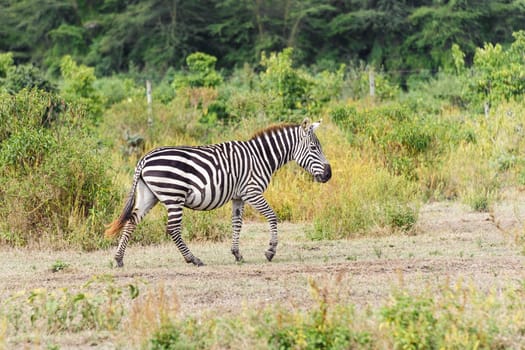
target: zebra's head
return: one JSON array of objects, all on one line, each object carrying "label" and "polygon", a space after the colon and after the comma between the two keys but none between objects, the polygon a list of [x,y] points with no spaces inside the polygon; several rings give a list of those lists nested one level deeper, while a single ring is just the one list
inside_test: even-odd
[{"label": "zebra's head", "polygon": [[321,121],[310,124],[309,120],[306,118],[299,128],[299,143],[294,155],[294,158],[297,163],[314,177],[315,181],[324,183],[331,179],[331,167],[324,154],[320,143],[314,131],[320,125]]}]

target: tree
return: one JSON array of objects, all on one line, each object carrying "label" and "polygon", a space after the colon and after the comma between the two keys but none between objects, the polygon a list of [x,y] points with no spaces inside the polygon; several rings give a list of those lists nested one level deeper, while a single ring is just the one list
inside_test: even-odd
[{"label": "tree", "polygon": [[141,69],[166,70],[170,66],[181,66],[186,56],[191,53],[203,49],[208,41],[206,35],[206,19],[204,15],[211,6],[209,0],[193,1],[147,0],[149,1],[130,1],[121,12],[111,12],[103,15],[101,21],[103,29],[101,35],[94,40],[86,63],[97,67],[97,71],[103,74],[107,74],[113,71],[126,71],[132,62]]},{"label": "tree", "polygon": [[13,52],[15,60],[24,62],[31,61],[38,64],[42,62],[48,48],[52,45],[49,34],[51,30],[58,28],[61,24],[80,25],[80,17],[75,6],[75,2],[71,0],[2,0],[0,4],[0,39],[0,50]]}]

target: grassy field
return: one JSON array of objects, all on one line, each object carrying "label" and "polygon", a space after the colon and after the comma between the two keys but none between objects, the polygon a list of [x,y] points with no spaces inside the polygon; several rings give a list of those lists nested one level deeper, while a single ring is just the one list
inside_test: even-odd
[{"label": "grassy field", "polygon": [[[522,287],[525,274],[522,248],[519,239],[523,228],[519,219],[525,212],[522,192],[512,191],[488,213],[474,212],[461,204],[437,202],[423,206],[415,234],[333,241],[312,241],[307,238],[311,225],[282,223],[280,227],[280,243],[275,260],[268,264],[263,255],[268,239],[266,223],[250,222],[245,225],[241,237],[241,249],[246,261],[237,265],[229,252],[229,243],[190,242],[190,248],[208,265],[199,269],[184,263],[174,244],[143,247],[134,245],[128,249],[123,270],[113,267],[113,250],[102,250],[90,252],[25,249],[5,249],[0,252],[0,296],[3,301],[3,313],[0,317],[0,348],[130,348],[155,348],[149,339],[165,318],[185,324],[181,331],[195,335],[209,327],[209,333],[201,336],[207,340],[198,347],[227,348],[271,348],[271,342],[253,337],[264,324],[260,317],[267,310],[283,316],[291,312],[299,314],[316,308],[320,299],[330,305],[352,305],[355,329],[369,329],[366,334],[376,340],[363,348],[386,348],[401,345],[369,330],[385,328],[385,323],[380,321],[379,312],[401,291],[410,295],[440,295],[444,288],[464,288],[482,296],[504,300],[507,290]],[[506,338],[503,332],[499,343],[519,349],[520,338]],[[81,307],[67,309],[65,300],[76,300],[80,297],[88,302]],[[91,324],[87,323],[86,309],[96,316]],[[65,315],[63,321],[57,321],[61,312]],[[15,319],[19,321],[18,330],[13,327]]]}]

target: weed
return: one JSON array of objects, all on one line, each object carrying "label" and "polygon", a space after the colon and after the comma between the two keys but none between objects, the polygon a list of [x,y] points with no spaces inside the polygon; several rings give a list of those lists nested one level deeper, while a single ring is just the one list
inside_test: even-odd
[{"label": "weed", "polygon": [[[123,289],[114,285],[112,278],[104,277],[94,277],[84,285],[80,291],[72,291],[66,288],[54,291],[49,291],[42,288],[32,290],[28,292],[23,291],[15,294],[8,298],[0,311],[0,315],[5,315],[8,325],[8,330],[17,333],[39,330],[45,333],[78,332],[85,330],[114,330],[118,328],[125,313],[124,296]],[[130,300],[134,298],[134,294],[139,294],[135,285],[131,290]]]},{"label": "weed", "polygon": [[127,342],[138,344],[149,342],[149,346],[154,346],[158,349],[162,349],[162,346],[166,346],[165,349],[170,349],[171,344],[176,344],[179,338],[179,332],[174,327],[179,306],[178,298],[174,292],[171,293],[167,291],[163,284],[156,288],[140,296],[130,289],[131,293],[136,297],[131,306],[125,325],[130,331],[131,336],[126,338]]},{"label": "weed", "polygon": [[315,281],[311,280],[309,282],[313,298],[316,303],[315,307],[305,314],[296,314],[287,316],[281,313],[277,315],[278,324],[276,329],[272,331],[268,339],[268,344],[271,349],[346,349],[361,346],[365,346],[371,342],[371,338],[368,332],[364,332],[354,331],[351,326],[354,312],[352,307],[335,309],[332,300],[330,300],[330,291],[325,287],[320,287]]},{"label": "weed", "polygon": [[61,271],[69,267],[69,264],[60,260],[56,260],[52,265],[50,270],[52,271],[50,272],[56,272]]},{"label": "weed", "polygon": [[383,253],[382,248],[378,246],[375,246],[373,247],[374,253],[379,260],[382,257]]},{"label": "weed", "polygon": [[174,324],[170,323],[166,323],[161,326],[152,336],[149,341],[149,350],[168,350],[183,349],[180,345],[179,340],[180,336],[179,331]]}]

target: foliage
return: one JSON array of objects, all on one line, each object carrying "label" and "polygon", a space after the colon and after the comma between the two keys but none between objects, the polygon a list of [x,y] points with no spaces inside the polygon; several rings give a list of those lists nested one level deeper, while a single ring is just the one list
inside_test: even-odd
[{"label": "foliage", "polygon": [[223,241],[230,236],[231,225],[229,220],[225,219],[224,209],[212,211],[192,211],[188,210],[184,212],[183,236],[189,240],[212,241]]},{"label": "foliage", "polygon": [[103,155],[91,137],[82,128],[88,125],[85,111],[72,104],[66,104],[59,96],[41,91],[31,90],[23,90],[13,96],[4,94],[0,108],[0,147],[0,178],[2,182],[0,196],[4,205],[0,213],[2,220],[0,240],[5,243],[17,245],[24,245],[36,240],[48,241],[58,245],[71,244],[86,248],[92,248],[103,243],[102,238],[97,239],[89,238],[91,229],[101,229],[114,195],[111,180],[106,177],[107,166],[103,160]]},{"label": "foliage", "polygon": [[0,79],[2,79],[6,77],[9,69],[14,65],[13,56],[12,52],[8,52],[6,53],[0,53]]},{"label": "foliage", "polygon": [[60,65],[60,69],[63,80],[63,84],[60,91],[67,100],[76,103],[81,104],[85,106],[89,116],[94,120],[98,119],[102,113],[102,107],[104,103],[103,96],[94,87],[94,83],[96,79],[93,68],[82,65],[78,66],[71,56],[67,55],[62,58]]},{"label": "foliage", "polygon": [[50,92],[56,91],[55,84],[45,77],[41,70],[31,64],[17,65],[13,65],[12,55],[10,52],[5,54],[0,54],[0,91],[4,90],[12,94],[16,93],[25,88],[34,88],[44,90]]},{"label": "foliage", "polygon": [[307,65],[324,60],[333,66],[353,60],[364,60],[392,72],[402,80],[407,76],[406,72],[423,69],[435,71],[452,63],[447,53],[455,42],[465,51],[467,60],[471,63],[475,48],[486,42],[510,43],[512,31],[523,29],[525,9],[521,0],[494,0],[479,2],[443,2],[415,1],[411,2],[310,0],[266,1],[199,0],[190,2],[165,0],[80,2],[23,0],[19,1],[4,1],[0,6],[0,51],[13,52],[17,63],[32,62],[57,74],[61,56],[68,54],[81,63],[93,66],[98,74],[126,73],[133,64],[146,74],[164,73],[170,67],[181,67],[189,53],[204,52],[217,57],[220,68],[234,69],[245,63],[258,64],[261,52],[276,52],[288,47],[294,48],[298,63]]},{"label": "foliage", "polygon": [[257,348],[266,341],[264,348],[277,349],[372,349],[380,348],[399,349],[469,349],[473,348],[496,349],[517,347],[523,339],[521,332],[524,322],[523,286],[505,288],[501,291],[481,291],[471,286],[463,286],[461,282],[441,285],[435,291],[410,292],[408,288],[402,288],[392,293],[389,300],[363,310],[357,310],[352,304],[338,299],[337,284],[322,284],[309,279],[312,298],[312,304],[289,310],[275,304],[262,310],[243,309],[238,315],[215,315],[171,321],[161,326],[150,336],[148,345],[154,344],[160,348],[171,349],[188,348],[239,348],[244,347]]},{"label": "foliage", "polygon": [[92,85],[94,90],[101,96],[103,96],[103,100],[105,103],[104,107],[107,108],[112,105],[125,100],[142,99],[146,95],[144,86],[139,86],[130,78],[119,76],[113,76],[111,77],[105,77],[94,80]]},{"label": "foliage", "polygon": [[384,70],[377,70],[371,66],[367,66],[362,62],[359,64],[353,64],[348,68],[347,77],[343,86],[343,95],[355,99],[362,99],[370,95],[370,75],[373,73],[375,85],[375,98],[381,101],[389,101],[399,96],[400,92],[400,88]]},{"label": "foliage", "polygon": [[463,131],[456,125],[414,112],[405,105],[394,103],[370,109],[359,110],[352,106],[335,108],[332,112],[332,119],[347,133],[350,143],[361,148],[365,152],[376,158],[380,162],[394,175],[401,175],[411,179],[418,179],[418,168],[434,166],[439,160],[439,156],[444,154],[450,144],[441,144],[441,141],[448,140],[454,144],[464,141],[471,142],[468,130]]},{"label": "foliage", "polygon": [[508,49],[504,49],[502,45],[486,43],[483,48],[477,48],[474,58],[474,63],[472,67],[473,75],[469,85],[469,91],[472,95],[473,102],[478,106],[484,103],[491,105],[495,105],[501,102],[516,98],[521,98],[525,92],[525,60],[524,56],[525,48],[525,31],[514,32],[515,40]]},{"label": "foliage", "polygon": [[[504,306],[495,300],[494,291],[485,294],[476,290],[472,287],[464,287],[459,283],[453,286],[444,286],[438,294],[425,292],[415,295],[402,291],[393,294],[389,303],[381,309],[381,314],[386,330],[392,334],[393,348],[398,349],[409,349],[474,348],[494,348],[505,347],[501,342],[502,324],[490,319],[481,321],[480,315],[493,315],[494,310]],[[508,290],[505,296],[515,301],[515,292]],[[518,295],[523,291],[517,291]]]},{"label": "foliage", "polygon": [[[123,288],[115,285],[112,278],[105,276],[94,276],[78,291],[72,291],[67,288],[51,291],[41,288],[15,293],[3,303],[0,309],[0,315],[6,317],[8,323],[9,331],[15,334],[38,330],[45,333],[58,333],[71,332],[75,333],[86,330],[115,330],[119,327],[126,312],[125,301],[134,299],[134,294],[126,295],[125,291],[128,287]],[[129,291],[138,289],[135,285]]]},{"label": "foliage", "polygon": [[174,88],[177,89],[183,87],[216,87],[222,83],[223,79],[221,75],[215,70],[215,65],[217,61],[216,57],[201,52],[197,52],[187,56],[186,61],[188,68],[188,73],[180,77],[175,77],[173,84]]},{"label": "foliage", "polygon": [[266,70],[260,75],[261,83],[261,88],[267,91],[280,101],[283,112],[294,110],[301,110],[305,109],[309,102],[310,97],[308,93],[310,89],[311,83],[305,74],[301,71],[292,68],[292,49],[288,48],[279,53],[271,53],[268,57],[263,53],[261,60],[261,64]]},{"label": "foliage", "polygon": [[343,307],[335,308],[330,299],[330,291],[326,288],[322,288],[314,280],[309,280],[310,285],[316,305],[303,315],[299,314],[291,315],[286,312],[278,313],[276,317],[279,320],[276,329],[274,329],[268,340],[269,348],[274,349],[344,349],[358,347],[365,347],[370,344],[371,338],[369,333],[365,331],[364,332],[352,331],[352,321],[354,314],[353,308],[349,307]]},{"label": "foliage", "polygon": [[61,260],[56,260],[52,265],[50,270],[53,272],[58,272],[67,269],[69,266],[69,264]]}]

